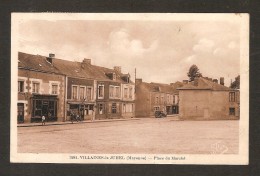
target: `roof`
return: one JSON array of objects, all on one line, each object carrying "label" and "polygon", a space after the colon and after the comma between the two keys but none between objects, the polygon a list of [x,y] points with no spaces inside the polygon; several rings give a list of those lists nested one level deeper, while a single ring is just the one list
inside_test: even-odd
[{"label": "roof", "polygon": [[45,72],[61,74],[62,73],[50,63],[46,60],[46,57],[38,55],[33,55],[20,52],[18,54],[18,60],[19,60],[18,64],[18,68],[22,68],[32,70],[43,72]]},{"label": "roof", "polygon": [[178,82],[170,84],[157,83],[151,82],[152,83],[143,82],[141,83],[140,83],[136,86],[143,88],[141,89],[146,89],[150,91],[150,92],[154,92],[169,93],[175,93],[176,91],[176,87],[180,87],[181,85],[177,83],[181,83],[179,82]]},{"label": "roof", "polygon": [[[184,85],[184,86],[176,89],[181,90],[206,90],[223,91],[227,91],[234,90],[230,88],[214,82],[206,79],[202,77],[198,78],[197,79],[197,80]],[[194,82],[198,81],[197,82],[197,83]]]},{"label": "roof", "polygon": [[[80,78],[91,79],[106,81],[113,81],[105,74],[108,73],[115,73],[116,77],[116,78],[115,82],[126,83],[123,78],[123,77],[127,75],[120,72],[118,72],[113,69],[111,69],[86,63],[73,61],[64,60],[56,58],[53,58],[52,63],[52,64],[47,61],[45,56],[27,54],[25,53],[19,52],[18,57],[19,62],[18,65],[21,68],[29,69],[37,71],[42,71],[56,73],[67,75],[67,76]],[[130,79],[130,83],[134,83],[131,81]]]}]

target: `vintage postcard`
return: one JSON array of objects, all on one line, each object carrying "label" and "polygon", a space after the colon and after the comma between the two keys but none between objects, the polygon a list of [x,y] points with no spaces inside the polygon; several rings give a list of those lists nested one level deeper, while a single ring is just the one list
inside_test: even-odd
[{"label": "vintage postcard", "polygon": [[136,13],[12,13],[11,36],[11,71],[11,146],[10,161],[16,163],[84,163],[177,164],[221,164],[248,165],[249,113],[249,14],[204,14]]}]

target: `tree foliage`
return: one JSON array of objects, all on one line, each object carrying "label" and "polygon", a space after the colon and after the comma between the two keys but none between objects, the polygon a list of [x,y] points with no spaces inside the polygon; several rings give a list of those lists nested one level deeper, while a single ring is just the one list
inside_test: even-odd
[{"label": "tree foliage", "polygon": [[188,71],[187,76],[189,77],[189,81],[195,81],[193,80],[197,77],[202,77],[202,75],[199,71],[198,67],[197,66],[193,64],[189,69],[189,73]]},{"label": "tree foliage", "polygon": [[233,82],[231,82],[230,88],[236,89],[240,89],[240,75],[238,75],[235,79],[235,81]]}]

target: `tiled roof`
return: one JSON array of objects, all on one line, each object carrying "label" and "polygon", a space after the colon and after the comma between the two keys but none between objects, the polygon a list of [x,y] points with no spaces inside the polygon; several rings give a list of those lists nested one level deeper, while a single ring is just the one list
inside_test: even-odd
[{"label": "tiled roof", "polygon": [[[56,58],[52,58],[52,64],[48,62],[47,61],[45,56],[35,55],[28,54],[19,52],[19,56],[18,60],[19,60],[18,66],[24,68],[30,69],[38,71],[52,72],[66,75],[72,77],[100,80],[105,81],[114,81],[112,80],[106,76],[106,73],[115,73],[116,77],[116,78],[115,82],[126,83],[122,78],[122,77],[126,75],[115,71],[115,70],[86,63],[84,64],[81,62],[69,61]],[[130,83],[134,83],[131,80]]]},{"label": "tiled roof", "polygon": [[48,62],[47,63],[46,57],[38,55],[33,55],[20,52],[18,54],[18,58],[19,62],[18,63],[18,67],[21,68],[33,70],[37,71],[44,72],[54,73],[61,74],[58,69],[56,69],[53,65]]},{"label": "tiled roof", "polygon": [[194,81],[190,83],[186,84],[185,83],[183,87],[177,88],[179,90],[206,90],[223,91],[228,91],[233,89],[227,87],[214,82],[201,77],[197,79],[197,84],[196,86],[195,81]]}]

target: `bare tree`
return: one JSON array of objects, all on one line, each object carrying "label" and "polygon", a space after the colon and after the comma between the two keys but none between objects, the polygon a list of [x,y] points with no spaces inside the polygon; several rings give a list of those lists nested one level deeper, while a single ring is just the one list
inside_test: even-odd
[{"label": "bare tree", "polygon": [[188,76],[190,81],[195,81],[193,80],[197,77],[202,77],[202,75],[199,71],[198,67],[197,66],[193,64],[189,69],[189,73],[188,71],[187,76]]}]

